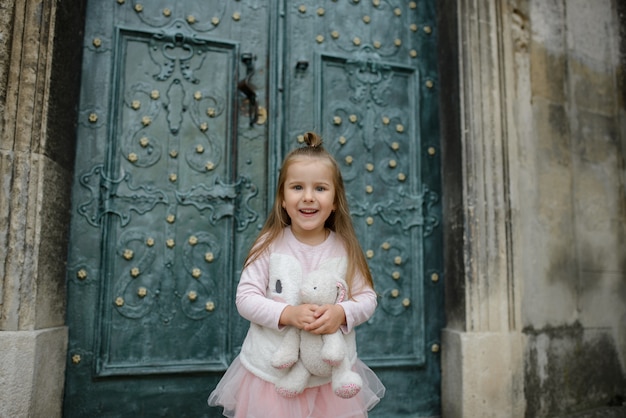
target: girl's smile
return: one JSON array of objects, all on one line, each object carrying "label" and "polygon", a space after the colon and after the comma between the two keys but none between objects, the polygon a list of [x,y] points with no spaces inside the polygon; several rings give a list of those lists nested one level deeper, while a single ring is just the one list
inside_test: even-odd
[{"label": "girl's smile", "polygon": [[322,243],[326,238],[325,222],[335,209],[335,188],[333,182],[332,170],[325,161],[314,158],[301,158],[290,165],[287,170],[282,206],[290,217],[292,231],[299,241],[312,245]]}]

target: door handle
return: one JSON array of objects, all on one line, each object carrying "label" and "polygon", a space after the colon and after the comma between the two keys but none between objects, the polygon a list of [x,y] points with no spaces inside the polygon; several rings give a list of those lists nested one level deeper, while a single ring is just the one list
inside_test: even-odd
[{"label": "door handle", "polygon": [[255,72],[254,65],[254,61],[256,60],[256,56],[250,53],[242,53],[241,59],[246,68],[246,75],[238,84],[238,90],[244,94],[248,100],[248,109],[250,117],[250,121],[249,126],[253,126],[257,122],[258,116],[258,111],[257,96],[253,86],[250,84],[251,79]]}]

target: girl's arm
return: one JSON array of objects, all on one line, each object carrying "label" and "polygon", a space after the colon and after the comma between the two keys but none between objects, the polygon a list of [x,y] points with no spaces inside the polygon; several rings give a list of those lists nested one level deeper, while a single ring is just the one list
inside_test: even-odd
[{"label": "girl's arm", "polygon": [[279,320],[281,313],[287,304],[279,301],[275,301],[266,297],[268,281],[269,261],[267,257],[261,256],[243,270],[237,289],[236,296],[236,304],[239,314],[244,318],[259,325],[274,329],[279,329]]},{"label": "girl's arm", "polygon": [[347,333],[353,330],[353,328],[367,321],[373,314],[377,306],[377,296],[375,291],[370,286],[366,285],[364,280],[360,275],[353,285],[353,290],[351,295],[351,299],[342,302],[338,305],[342,306],[346,314],[346,324],[341,326],[342,332]]}]

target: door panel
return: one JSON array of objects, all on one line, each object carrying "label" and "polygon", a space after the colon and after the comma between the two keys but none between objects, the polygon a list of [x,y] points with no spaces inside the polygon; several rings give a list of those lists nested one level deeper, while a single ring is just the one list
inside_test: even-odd
[{"label": "door panel", "polygon": [[[359,354],[373,365],[420,365],[424,363],[423,342],[424,326],[421,310],[412,307],[423,303],[421,283],[410,280],[421,270],[421,257],[414,255],[420,253],[423,221],[421,188],[416,184],[419,160],[416,156],[417,136],[407,115],[417,114],[415,101],[409,92],[414,91],[416,72],[390,66],[363,65],[340,58],[321,56],[319,73],[321,118],[328,147],[340,162],[355,225],[380,294],[380,310],[360,332]],[[373,337],[380,338],[377,344],[364,344]],[[373,83],[384,83],[379,88]]]},{"label": "door panel", "polygon": [[[229,261],[234,258],[230,241],[221,237],[233,237],[234,201],[242,184],[252,184],[246,177],[231,184],[232,170],[224,156],[230,154],[230,122],[233,110],[237,49],[235,44],[218,44],[199,38],[185,39],[181,32],[155,38],[152,33],[141,33],[119,30],[114,66],[120,76],[114,88],[114,102],[119,104],[110,143],[115,151],[109,165],[117,178],[107,199],[112,215],[103,224],[107,242],[103,256],[109,278],[104,286],[103,314],[98,325],[101,332],[98,366],[99,374],[121,373],[126,374],[135,369],[155,373],[171,368],[179,370],[205,370],[226,365],[227,346],[223,326],[228,323],[228,311],[221,305],[227,298],[227,289],[217,283],[217,278],[234,275]],[[208,89],[195,81],[212,79],[216,81]],[[176,341],[182,334],[190,337],[183,346]],[[252,219],[236,219],[245,225]],[[207,345],[206,340],[213,341],[216,345]]]},{"label": "door panel", "polygon": [[287,135],[284,144],[285,150],[298,146],[298,134],[304,129],[314,129],[322,132],[326,146],[333,154],[341,167],[355,227],[373,275],[380,303],[373,317],[356,331],[359,356],[379,374],[388,389],[387,394],[371,416],[430,416],[439,414],[439,331],[443,325],[440,253],[431,251],[441,244],[438,226],[441,220],[438,151],[437,111],[433,2],[390,0],[339,0],[287,2],[285,30],[286,116]]},{"label": "door panel", "polygon": [[70,332],[64,414],[70,416],[220,416],[220,409],[206,407],[206,398],[240,348],[249,324],[237,315],[233,297],[243,260],[268,211],[280,162],[306,129],[318,130],[341,165],[354,222],[374,276],[380,304],[373,318],[358,329],[359,356],[375,370],[389,390],[371,417],[439,415],[439,331],[443,324],[440,223],[434,1],[368,0],[283,1],[161,0],[94,0],[88,2],[69,259],[68,266],[68,324]]},{"label": "door panel", "polygon": [[238,317],[233,301],[239,268],[265,214],[267,199],[267,125],[253,114],[266,104],[266,70],[258,67],[268,55],[269,16],[267,8],[256,8],[256,2],[190,1],[146,1],[89,1],[86,32],[76,175],[73,197],[72,235],[68,271],[68,321],[70,337],[65,404],[65,416],[210,416],[218,412],[209,410],[205,399],[238,350],[246,324]]}]

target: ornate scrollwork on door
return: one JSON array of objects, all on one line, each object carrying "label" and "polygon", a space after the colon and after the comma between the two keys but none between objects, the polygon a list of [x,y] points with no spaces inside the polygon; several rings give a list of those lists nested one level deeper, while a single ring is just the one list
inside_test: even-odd
[{"label": "ornate scrollwork on door", "polygon": [[184,245],[183,254],[183,260],[184,268],[187,274],[182,280],[186,283],[184,293],[181,297],[181,308],[185,315],[192,319],[203,319],[216,309],[216,304],[220,303],[218,296],[219,283],[227,282],[223,277],[216,277],[220,274],[215,266],[222,262],[220,258],[222,254],[222,244],[214,235],[203,231],[199,231],[188,238]]},{"label": "ornate scrollwork on door", "polygon": [[117,253],[121,267],[118,277],[114,281],[115,285],[113,291],[115,309],[124,317],[132,319],[137,319],[146,315],[152,308],[157,299],[158,284],[154,269],[154,265],[157,255],[152,237],[147,232],[132,230],[127,230],[118,238]]},{"label": "ornate scrollwork on door", "polygon": [[258,219],[258,213],[251,209],[248,204],[249,200],[257,195],[257,188],[247,177],[240,177],[235,183],[229,184],[223,182],[217,177],[213,186],[208,186],[201,184],[193,187],[187,191],[183,192],[176,192],[176,197],[179,204],[184,205],[192,205],[201,210],[208,210],[211,214],[209,218],[211,223],[214,224],[222,218],[228,216],[234,217],[236,221],[238,231],[244,230],[248,224]]},{"label": "ornate scrollwork on door", "polygon": [[[423,239],[431,233],[439,221],[432,207],[440,197],[421,181],[421,140],[418,129],[419,99],[410,93],[419,87],[419,71],[415,68],[383,60],[379,50],[368,45],[351,48],[349,57],[321,54],[319,79],[321,95],[319,113],[323,121],[325,143],[337,159],[343,174],[354,223],[371,270],[376,279],[381,309],[369,322],[368,332],[385,335],[393,329],[397,333],[410,332],[418,341],[424,328],[421,319],[423,299]],[[363,354],[371,361],[385,363],[399,360],[418,365],[423,359],[424,354],[417,343],[399,350],[395,348],[366,348]],[[387,350],[393,350],[395,360],[387,355],[379,355]]]},{"label": "ornate scrollwork on door", "polygon": [[199,39],[192,35],[187,35],[181,31],[175,30],[184,28],[182,23],[177,23],[173,31],[165,31],[155,34],[150,42],[149,54],[151,59],[159,68],[159,72],[152,76],[158,81],[166,81],[170,79],[178,67],[183,78],[188,82],[194,84],[199,84],[200,80],[196,76],[194,72],[196,68],[201,68],[207,57],[206,53],[207,49],[207,42]]},{"label": "ornate scrollwork on door", "polygon": [[319,29],[315,36],[316,43],[329,45],[329,49],[349,53],[356,53],[364,46],[373,48],[382,57],[395,57],[404,53],[406,57],[411,56],[412,46],[411,32],[407,31],[408,24],[415,16],[416,2],[409,2],[408,6],[405,1],[385,0],[360,1],[356,0],[327,2],[327,9],[319,6],[319,2],[314,0],[302,0],[289,6],[295,10],[291,13],[301,19],[311,19],[316,20],[315,27]]},{"label": "ornate scrollwork on door", "polygon": [[133,85],[125,92],[124,103],[124,107],[129,110],[129,123],[126,124],[126,129],[120,140],[120,149],[125,158],[135,166],[144,168],[152,166],[160,159],[163,152],[163,143],[162,138],[153,131],[149,129],[150,123],[158,117],[161,107],[161,102],[158,100],[159,96],[155,92],[154,87],[144,81]]},{"label": "ornate scrollwork on door", "polygon": [[[78,205],[78,212],[85,217],[92,226],[100,226],[104,214],[115,214],[120,218],[122,227],[127,226],[131,218],[130,211],[134,211],[140,214],[144,214],[160,203],[169,204],[166,192],[145,185],[133,187],[131,175],[127,173],[119,179],[111,179],[103,174],[103,165],[97,165],[89,172],[80,177],[80,184],[91,191],[91,195],[88,201]],[[175,192],[177,202],[181,205],[192,205],[201,210],[208,210],[212,213],[209,218],[212,224],[225,217],[234,217],[236,222],[238,231],[244,230],[248,224],[257,220],[260,215],[250,207],[248,202],[257,195],[257,188],[247,177],[241,177],[233,184],[224,183],[217,177],[213,186],[197,185],[185,192]],[[115,200],[124,201],[125,212],[116,209]]]},{"label": "ornate scrollwork on door", "polygon": [[424,229],[424,234],[427,235],[438,225],[438,218],[430,214],[425,215],[424,212],[428,213],[427,209],[431,207],[438,199],[436,193],[429,191],[427,187],[423,186],[423,192],[418,195],[409,195],[401,190],[397,197],[384,202],[379,202],[373,205],[372,212],[380,216],[384,221],[390,225],[400,224],[403,230],[407,230],[413,227],[419,226]]},{"label": "ornate scrollwork on door", "polygon": [[388,92],[393,74],[392,68],[388,65],[381,62],[380,57],[371,47],[365,46],[355,55],[355,59],[347,61],[345,65],[346,72],[348,76],[347,80],[354,93],[350,98],[352,102],[357,103],[370,100],[377,105],[384,107],[389,103]]},{"label": "ornate scrollwork on door", "polygon": [[[126,226],[130,221],[131,217],[130,212],[134,211],[139,214],[143,214],[151,210],[158,204],[167,204],[168,200],[166,195],[163,191],[144,185],[133,187],[131,175],[127,173],[118,179],[112,179],[105,175],[103,165],[96,165],[87,173],[80,177],[80,184],[91,191],[91,195],[87,202],[79,204],[78,213],[85,217],[90,224],[97,227],[101,225],[102,218],[106,213],[117,215],[120,219],[122,226]],[[123,201],[125,210],[121,211],[117,209],[116,201]]]}]

